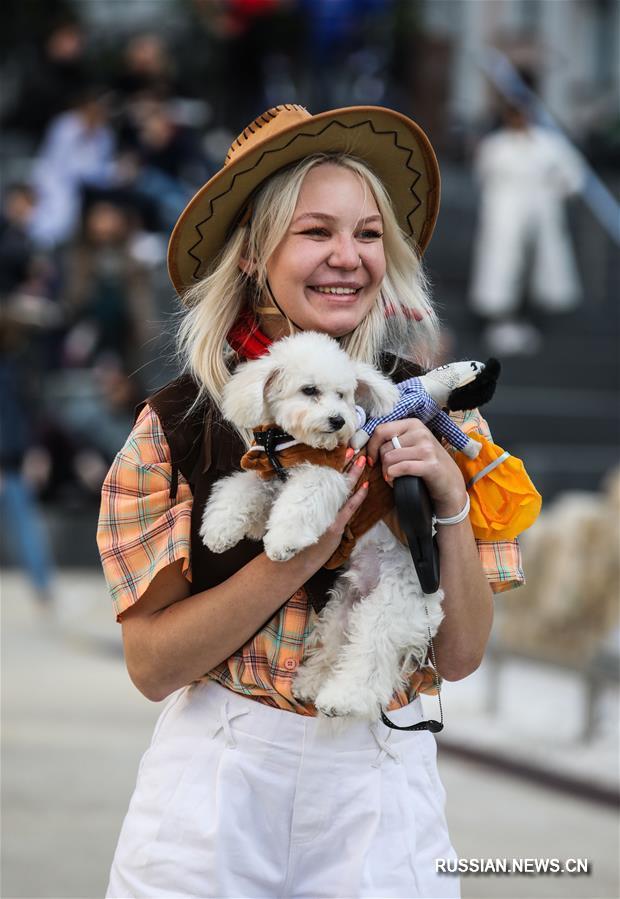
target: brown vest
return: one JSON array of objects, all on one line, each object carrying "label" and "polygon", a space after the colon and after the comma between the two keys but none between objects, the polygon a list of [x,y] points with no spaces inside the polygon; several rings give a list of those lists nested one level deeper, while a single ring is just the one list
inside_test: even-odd
[{"label": "brown vest", "polygon": [[[213,553],[203,544],[199,532],[205,506],[214,482],[227,475],[240,470],[240,461],[246,449],[234,428],[224,421],[217,407],[208,399],[198,408],[188,413],[199,391],[191,376],[184,375],[169,383],[137,407],[136,417],[148,402],[159,418],[171,453],[172,473],[170,496],[176,499],[178,474],[179,470],[188,482],[193,494],[190,549],[192,576],[191,593],[195,594],[219,585],[264,550],[262,542],[245,539],[229,550],[220,554]],[[321,568],[303,585],[315,610],[320,611],[327,602],[328,593],[342,569]],[[399,366],[393,376],[394,380],[400,380],[420,374],[420,369],[410,363]]]}]

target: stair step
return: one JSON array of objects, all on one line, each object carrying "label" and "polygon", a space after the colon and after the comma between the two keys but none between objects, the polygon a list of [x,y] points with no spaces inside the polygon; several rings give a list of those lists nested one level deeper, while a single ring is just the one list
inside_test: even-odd
[{"label": "stair step", "polygon": [[566,491],[583,490],[596,492],[600,491],[606,476],[620,464],[617,448],[612,446],[583,444],[576,444],[572,446],[561,446],[544,444],[516,443],[510,446],[515,455],[524,460],[527,470],[535,485],[543,497],[543,501],[547,503],[557,495]]}]

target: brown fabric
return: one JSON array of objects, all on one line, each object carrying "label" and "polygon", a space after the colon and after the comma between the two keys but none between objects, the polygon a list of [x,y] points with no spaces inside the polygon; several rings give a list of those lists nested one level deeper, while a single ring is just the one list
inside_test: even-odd
[{"label": "brown fabric", "polygon": [[[338,447],[332,451],[314,448],[301,443],[278,452],[277,455],[283,468],[291,468],[306,462],[317,465],[323,465],[343,472],[345,462],[346,446]],[[273,467],[265,451],[255,451],[249,450],[241,459],[241,469],[255,471],[261,479],[269,480],[277,476],[277,472]],[[267,425],[255,430],[267,431],[273,425]]]},{"label": "brown fabric", "polygon": [[[357,540],[394,508],[393,492],[383,479],[381,466],[369,467],[367,464],[359,480],[360,485],[368,479],[369,489],[367,498],[351,519],[345,530],[339,547],[325,565],[328,570],[339,568],[348,560]],[[317,465],[324,465],[342,472],[345,468],[346,446],[339,446],[333,451],[313,448],[301,443],[278,452],[277,456],[283,468],[288,469],[307,462]],[[271,479],[278,476],[265,451],[249,451],[241,458],[241,468],[256,471],[262,479]],[[256,430],[266,431],[274,425],[265,425]]]},{"label": "brown fabric", "polygon": [[354,514],[345,530],[339,547],[325,565],[328,570],[337,569],[349,558],[357,540],[379,521],[383,519],[394,507],[393,491],[383,478],[381,465],[377,464],[373,467],[366,466],[359,481],[360,485],[367,479],[369,483],[368,494],[363,504]]}]

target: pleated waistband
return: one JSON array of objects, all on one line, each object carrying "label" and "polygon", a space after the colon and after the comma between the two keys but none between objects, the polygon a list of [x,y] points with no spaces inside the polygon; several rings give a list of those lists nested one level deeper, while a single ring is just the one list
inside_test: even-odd
[{"label": "pleated waistband", "polygon": [[[213,681],[203,681],[184,689],[170,697],[160,719],[162,723],[169,709],[175,715],[177,732],[196,733],[196,728],[213,735],[223,728],[229,740],[234,740],[233,734],[243,734],[293,749],[312,746],[332,752],[351,752],[374,749],[385,744],[396,746],[416,738],[420,732],[398,732],[386,727],[379,719],[375,722],[358,719],[305,716],[275,708],[227,689]],[[407,706],[389,713],[390,719],[401,726],[416,723],[423,718],[421,699],[417,699]]]}]

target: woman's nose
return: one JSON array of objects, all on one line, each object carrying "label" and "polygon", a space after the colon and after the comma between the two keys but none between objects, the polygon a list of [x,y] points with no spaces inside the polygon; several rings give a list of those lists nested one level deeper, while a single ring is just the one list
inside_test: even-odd
[{"label": "woman's nose", "polygon": [[353,238],[351,237],[339,236],[332,247],[328,262],[331,267],[349,270],[355,270],[361,263],[361,258]]}]

